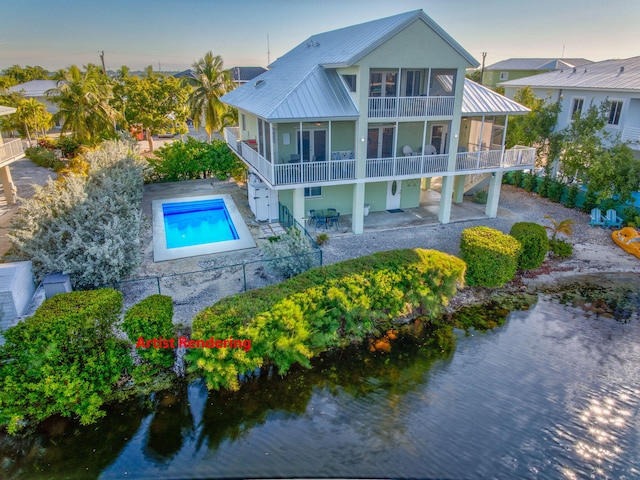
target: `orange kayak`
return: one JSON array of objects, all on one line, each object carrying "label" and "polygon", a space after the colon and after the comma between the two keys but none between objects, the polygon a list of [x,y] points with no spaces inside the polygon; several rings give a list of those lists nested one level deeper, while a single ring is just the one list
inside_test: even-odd
[{"label": "orange kayak", "polygon": [[626,227],[612,232],[612,240],[625,251],[634,255],[640,259],[640,233],[634,228],[630,227]]}]

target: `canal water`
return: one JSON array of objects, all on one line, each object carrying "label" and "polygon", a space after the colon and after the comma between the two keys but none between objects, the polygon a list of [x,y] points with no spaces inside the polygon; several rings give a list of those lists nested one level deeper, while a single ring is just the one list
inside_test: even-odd
[{"label": "canal water", "polygon": [[597,300],[544,295],[529,310],[512,312],[504,325],[486,332],[440,332],[438,336],[405,335],[391,342],[391,352],[371,352],[368,345],[318,360],[312,370],[294,370],[285,378],[263,376],[249,381],[236,393],[209,392],[197,382],[113,408],[100,423],[85,428],[69,422],[53,421],[45,423],[39,436],[3,441],[0,467],[9,478],[244,478],[301,477],[382,478],[613,479],[640,479],[640,323],[636,309],[640,303],[640,277],[626,277],[634,290],[610,308],[600,308]]}]

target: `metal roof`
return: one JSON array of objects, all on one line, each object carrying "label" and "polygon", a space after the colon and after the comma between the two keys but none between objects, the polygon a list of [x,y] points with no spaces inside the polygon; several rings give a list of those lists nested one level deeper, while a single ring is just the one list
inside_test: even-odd
[{"label": "metal roof", "polygon": [[234,81],[239,82],[245,82],[250,80],[258,76],[267,71],[267,69],[263,67],[239,67],[237,66],[230,69]]},{"label": "metal roof", "polygon": [[511,115],[524,114],[530,111],[528,108],[498,93],[467,78],[465,78],[464,90],[462,106],[462,115],[467,116],[494,115],[503,115],[507,114]]},{"label": "metal roof", "polygon": [[29,98],[34,97],[45,97],[47,91],[56,87],[58,82],[54,80],[33,80],[28,82],[16,85],[9,88],[9,91],[18,93],[22,93],[25,97]]},{"label": "metal roof", "polygon": [[512,58],[495,63],[486,67],[485,70],[553,70],[580,66],[591,63],[591,61],[583,58]]},{"label": "metal roof", "polygon": [[626,59],[615,59],[596,62],[583,66],[555,71],[499,83],[499,85],[515,87],[530,86],[536,88],[542,88],[546,87],[553,88],[596,89],[627,91],[640,91],[640,56]]},{"label": "metal roof", "polygon": [[416,21],[423,21],[451,46],[471,65],[477,66],[478,62],[421,10],[418,10],[313,36],[290,51],[270,65],[270,70],[223,96],[222,101],[237,108],[250,112],[270,121],[279,121],[304,118],[316,119],[327,118],[357,118],[358,112],[350,96],[333,68],[352,65],[379,46]]},{"label": "metal roof", "polygon": [[11,114],[16,112],[16,108],[4,106],[0,105],[0,116],[7,115]]}]

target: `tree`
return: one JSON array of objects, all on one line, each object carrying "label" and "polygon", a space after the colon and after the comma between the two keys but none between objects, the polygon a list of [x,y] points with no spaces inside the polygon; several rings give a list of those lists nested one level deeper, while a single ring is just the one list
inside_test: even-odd
[{"label": "tree", "polygon": [[482,71],[481,69],[478,69],[466,74],[466,77],[473,81],[477,83],[482,83]]},{"label": "tree", "polygon": [[52,114],[47,111],[45,105],[33,98],[21,100],[17,107],[17,111],[12,115],[12,123],[19,132],[27,137],[28,143],[30,147],[32,146],[31,133],[35,133],[36,141],[38,138],[38,132],[46,130],[52,126]]},{"label": "tree", "polygon": [[552,224],[552,226],[544,226],[545,229],[549,230],[552,234],[552,240],[556,240],[557,234],[562,234],[567,236],[571,236],[573,232],[573,225],[576,223],[571,219],[566,219],[559,222],[554,218],[549,215],[545,215],[544,218],[549,220]]},{"label": "tree", "polygon": [[228,118],[228,111],[231,109],[220,101],[220,97],[233,89],[234,85],[230,72],[223,67],[223,60],[219,55],[214,57],[211,51],[193,64],[196,78],[193,82],[194,87],[189,98],[190,113],[197,130],[203,124],[211,142],[213,132],[221,129],[225,124],[225,118]]},{"label": "tree", "polygon": [[73,139],[84,143],[95,144],[102,139],[115,137],[116,123],[120,117],[119,112],[109,103],[113,96],[111,83],[97,66],[89,64],[84,72],[74,65],[67,70],[61,70],[56,73],[57,87],[47,92],[52,102],[56,104],[59,109],[54,118],[62,121],[62,132],[70,132]]},{"label": "tree", "polygon": [[49,72],[42,67],[38,66],[27,66],[23,68],[19,65],[14,65],[2,71],[2,74],[13,79],[16,84],[24,83],[33,80],[43,80],[49,78]]},{"label": "tree", "polygon": [[561,108],[560,104],[537,98],[529,86],[517,90],[514,96],[514,100],[529,108],[530,112],[526,114],[510,118],[506,136],[506,147],[511,148],[517,144],[536,147],[539,163],[549,166],[549,160],[556,158],[559,144],[561,139],[560,135],[554,131]]},{"label": "tree", "polygon": [[128,76],[128,70],[121,69],[119,82],[114,88],[114,99],[113,104],[122,114],[128,126],[138,124],[145,128],[150,152],[154,149],[152,134],[171,130],[180,133],[186,133],[187,100],[190,90],[188,85],[175,77],[168,77],[154,72],[149,65],[143,77],[133,76]]}]

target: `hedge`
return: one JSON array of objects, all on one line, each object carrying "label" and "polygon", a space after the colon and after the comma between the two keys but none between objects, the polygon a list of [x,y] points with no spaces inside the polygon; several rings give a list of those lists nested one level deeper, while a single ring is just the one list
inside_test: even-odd
[{"label": "hedge", "polygon": [[321,352],[334,347],[344,346],[383,331],[399,316],[415,314],[418,310],[427,315],[436,315],[464,281],[465,264],[459,259],[439,251],[417,249],[380,252],[372,255],[312,269],[282,283],[226,298],[199,313],[192,322],[192,339],[226,339],[243,340],[246,348],[194,348],[187,351],[186,357],[188,371],[202,375],[210,389],[226,388],[236,390],[240,387],[239,376],[267,365],[275,365],[283,375],[294,362],[309,368],[309,359]]},{"label": "hedge", "polygon": [[499,231],[483,226],[479,226],[463,230],[460,245],[460,255],[467,265],[466,276],[466,282],[471,286],[495,287],[503,285],[512,279],[517,269],[520,250],[520,244],[516,239]]},{"label": "hedge", "polygon": [[538,224],[530,222],[517,222],[511,227],[510,235],[518,240],[522,246],[518,258],[518,268],[524,270],[531,270],[537,268],[542,265],[549,250],[549,242],[545,228]]},{"label": "hedge", "polygon": [[130,340],[136,347],[136,352],[144,362],[134,368],[133,377],[139,383],[149,382],[151,376],[163,369],[172,367],[174,363],[174,349],[166,348],[137,348],[138,342],[141,337],[143,340],[158,339],[168,340],[174,338],[173,313],[173,303],[171,297],[157,294],[146,298],[130,308],[125,314],[122,328]]},{"label": "hedge", "polygon": [[34,315],[3,332],[7,342],[0,348],[0,425],[6,426],[9,433],[15,433],[32,421],[40,421],[54,414],[59,414],[65,417],[78,416],[82,424],[88,424],[105,415],[100,408],[112,392],[116,383],[132,365],[127,344],[114,336],[112,327],[119,319],[122,307],[122,294],[112,289],[90,291],[79,291],[57,295],[43,302]]}]

